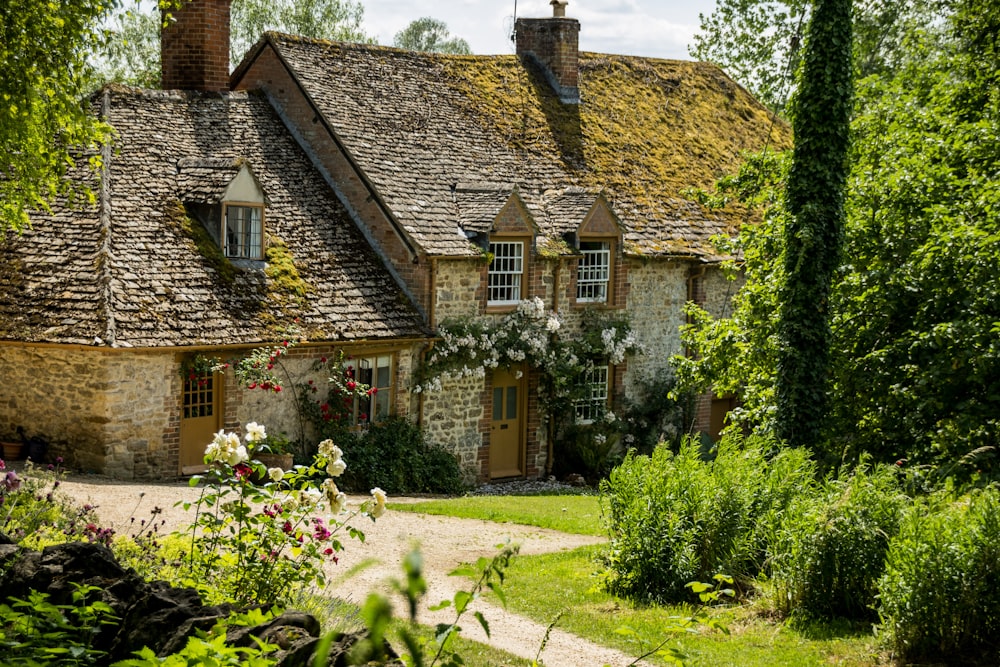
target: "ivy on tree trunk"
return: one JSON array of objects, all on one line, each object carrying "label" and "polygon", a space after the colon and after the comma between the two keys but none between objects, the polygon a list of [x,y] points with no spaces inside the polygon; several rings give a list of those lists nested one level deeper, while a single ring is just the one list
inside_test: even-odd
[{"label": "ivy on tree trunk", "polygon": [[776,381],[777,434],[791,446],[808,446],[818,434],[826,411],[826,387],[829,352],[829,297],[831,282],[838,263],[845,213],[844,207],[852,84],[852,51],[851,0],[816,0],[807,36],[797,97],[793,102],[792,117],[795,140],[792,165],[787,186],[787,199],[790,218],[785,228],[784,283],[781,292],[778,329],[780,343]]}]

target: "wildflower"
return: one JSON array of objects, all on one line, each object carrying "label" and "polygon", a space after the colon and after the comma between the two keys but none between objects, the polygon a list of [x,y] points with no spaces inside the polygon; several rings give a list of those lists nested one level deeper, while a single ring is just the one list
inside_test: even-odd
[{"label": "wildflower", "polygon": [[21,485],[21,481],[14,470],[9,470],[4,477],[3,482],[4,489],[8,492],[13,492],[18,491]]}]

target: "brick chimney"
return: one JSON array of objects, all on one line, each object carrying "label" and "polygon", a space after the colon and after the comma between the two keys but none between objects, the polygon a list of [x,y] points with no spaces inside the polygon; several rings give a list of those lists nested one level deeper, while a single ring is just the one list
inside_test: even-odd
[{"label": "brick chimney", "polygon": [[518,56],[531,58],[542,67],[547,79],[564,104],[580,104],[578,81],[578,43],[580,27],[579,21],[565,16],[567,0],[552,0],[553,18],[535,19],[518,18],[515,23],[516,51]]},{"label": "brick chimney", "polygon": [[172,18],[169,24],[161,30],[161,49],[162,89],[196,90],[217,92],[229,90],[230,0],[189,0],[180,7],[170,11]]}]

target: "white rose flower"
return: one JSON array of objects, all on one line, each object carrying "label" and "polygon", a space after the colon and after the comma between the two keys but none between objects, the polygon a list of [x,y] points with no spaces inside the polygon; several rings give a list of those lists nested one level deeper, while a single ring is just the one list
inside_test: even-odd
[{"label": "white rose flower", "polygon": [[246,433],[245,440],[249,443],[261,441],[266,438],[265,427],[255,422],[251,422],[246,425]]},{"label": "white rose flower", "polygon": [[339,458],[332,461],[326,466],[326,473],[332,477],[338,477],[346,470],[347,464],[341,459]]},{"label": "white rose flower", "polygon": [[227,452],[226,462],[231,466],[235,466],[249,459],[248,453],[244,445],[240,445]]},{"label": "white rose flower", "polygon": [[280,482],[284,475],[284,469],[277,467],[269,468],[267,472],[270,479],[275,482]]},{"label": "white rose flower", "polygon": [[371,495],[375,505],[369,509],[369,514],[374,518],[378,518],[384,513],[387,497],[384,491],[380,487],[376,487],[371,490]]},{"label": "white rose flower", "polygon": [[343,454],[342,450],[334,444],[331,439],[326,439],[318,444],[318,454],[328,460],[334,460],[340,458]]},{"label": "white rose flower", "polygon": [[334,498],[330,499],[330,512],[335,515],[340,514],[346,506],[347,500],[347,496],[342,492],[338,492]]}]

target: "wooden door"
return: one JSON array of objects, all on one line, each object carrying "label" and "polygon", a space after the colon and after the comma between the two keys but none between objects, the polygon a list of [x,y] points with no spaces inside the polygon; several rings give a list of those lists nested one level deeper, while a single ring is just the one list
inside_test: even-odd
[{"label": "wooden door", "polygon": [[181,407],[179,469],[181,474],[194,474],[205,471],[204,458],[205,450],[222,424],[222,412],[223,376],[209,372],[185,378],[183,382]]},{"label": "wooden door", "polygon": [[526,403],[524,378],[517,378],[513,372],[499,369],[493,372],[492,412],[490,438],[489,461],[489,478],[524,476],[524,415]]}]

